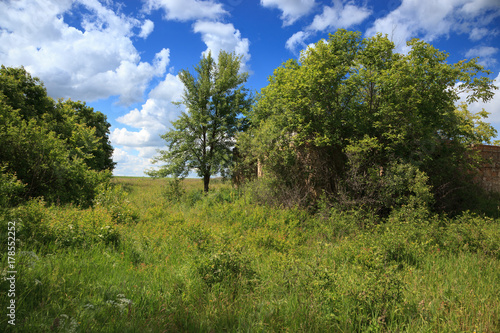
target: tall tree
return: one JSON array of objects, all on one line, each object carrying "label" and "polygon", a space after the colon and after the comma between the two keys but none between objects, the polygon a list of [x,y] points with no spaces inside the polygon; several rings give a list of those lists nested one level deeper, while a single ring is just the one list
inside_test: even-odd
[{"label": "tall tree", "polygon": [[187,70],[183,70],[178,74],[185,87],[182,104],[186,107],[186,112],[182,112],[178,120],[172,122],[172,128],[161,137],[166,141],[168,149],[159,151],[160,155],[155,158],[154,162],[167,162],[158,170],[150,170],[145,173],[154,176],[164,177],[170,175],[182,178],[187,176],[189,172],[195,170],[199,176],[203,178],[205,192],[209,191],[210,177],[215,174],[227,175],[232,163],[231,149],[234,144],[234,135],[243,128],[244,122],[241,116],[251,106],[251,99],[243,85],[246,81],[248,76],[246,72],[241,73],[241,57],[234,54],[221,51],[216,62],[209,51],[195,68],[196,77]]}]

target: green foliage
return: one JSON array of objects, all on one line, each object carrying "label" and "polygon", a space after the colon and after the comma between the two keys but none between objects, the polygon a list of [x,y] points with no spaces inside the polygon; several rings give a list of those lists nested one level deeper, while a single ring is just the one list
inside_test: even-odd
[{"label": "green foliage", "polygon": [[119,241],[119,235],[114,225],[114,218],[104,209],[100,208],[83,210],[73,207],[69,207],[65,209],[53,206],[47,206],[43,200],[33,200],[19,207],[13,213],[11,219],[16,222],[16,236],[21,242],[19,247],[23,248],[27,247],[46,252],[52,248],[81,247],[88,247],[94,244],[106,244],[117,245]]},{"label": "green foliage", "polygon": [[[238,147],[248,166],[258,160],[262,163],[265,173],[281,180],[281,185],[295,189],[304,195],[316,200],[323,192],[334,199],[339,192],[355,194],[382,203],[382,211],[390,210],[392,205],[406,204],[389,201],[382,190],[376,191],[379,181],[393,188],[388,195],[394,196],[402,192],[412,192],[417,189],[403,189],[404,184],[410,186],[416,181],[423,185],[426,176],[436,204],[432,207],[438,210],[452,211],[451,203],[460,197],[459,189],[470,180],[466,176],[470,170],[478,166],[477,159],[472,159],[470,143],[488,142],[497,132],[482,120],[487,113],[470,114],[465,104],[457,109],[456,105],[462,92],[467,94],[467,103],[479,100],[486,101],[491,99],[496,88],[476,59],[450,64],[446,62],[447,54],[418,39],[408,42],[409,54],[394,53],[395,46],[388,38],[381,35],[362,39],[360,33],[339,30],[326,41],[322,40],[303,51],[299,62],[291,59],[279,67],[269,79],[269,85],[262,89],[252,113],[249,115],[251,126],[248,132],[239,136]],[[427,191],[419,184],[423,202],[430,203]],[[406,174],[410,179],[401,179]]]},{"label": "green foliage", "polygon": [[470,145],[487,143],[485,144],[492,144],[491,140],[496,136],[497,132],[492,125],[482,120],[488,118],[489,113],[483,110],[475,114],[471,113],[467,108],[467,104],[463,103],[455,110],[460,120],[457,130],[461,134],[456,138],[464,140],[464,144]]},{"label": "green foliage", "polygon": [[93,206],[96,208],[101,207],[107,211],[112,217],[115,223],[130,223],[137,222],[138,218],[138,215],[134,208],[133,204],[127,199],[128,193],[119,185],[107,183],[103,183],[97,187],[97,194],[93,202]]},{"label": "green foliage", "polygon": [[0,164],[0,210],[4,208],[10,207],[16,204],[19,200],[19,198],[22,194],[24,190],[25,186],[21,181],[17,179],[16,175],[6,171],[7,167]]},{"label": "green foliage", "polygon": [[223,251],[218,251],[198,264],[198,272],[203,280],[210,289],[216,284],[224,284],[231,285],[251,282],[255,277],[255,273],[251,268],[248,261],[240,255],[236,253]]},{"label": "green foliage", "polygon": [[383,168],[375,161],[379,159],[381,146],[376,139],[366,137],[362,140],[349,145],[345,148],[347,161],[344,177],[339,183],[339,192],[330,200],[338,203],[345,210],[360,209],[374,212],[381,215],[389,213],[393,208],[406,207],[413,209],[429,209],[433,201],[432,187],[428,185],[428,176],[414,165],[403,161],[391,161]]},{"label": "green foliage", "polygon": [[391,161],[384,169],[376,161],[380,155],[381,145],[374,138],[366,138],[347,146],[345,150],[347,161],[344,179],[339,182],[339,191],[333,199],[338,201],[342,207],[349,209],[356,208],[365,209],[379,213],[385,210],[407,205],[414,207],[419,206],[426,208],[433,198],[427,183],[427,176],[415,166],[409,163]]},{"label": "green foliage", "polygon": [[177,178],[173,178],[175,179],[169,179],[168,181],[162,190],[162,194],[165,199],[169,202],[179,202],[184,195],[186,191],[184,189],[181,184],[181,179]]},{"label": "green foliage", "polygon": [[[112,171],[116,164],[112,160],[113,148],[109,140],[110,125],[107,121],[107,117],[102,113],[87,106],[85,102],[68,100],[65,101],[59,100],[55,106],[56,112],[59,119],[56,132],[71,146],[79,153],[83,155],[86,164],[92,169],[97,171],[106,170]],[[82,154],[87,153],[87,155]]]},{"label": "green foliage", "polygon": [[248,199],[258,204],[266,204],[277,207],[280,206],[288,208],[298,206],[306,206],[310,203],[310,199],[307,195],[307,191],[304,187],[294,186],[275,176],[270,176],[260,179],[254,179],[245,183],[243,187],[243,191]]},{"label": "green foliage", "polygon": [[243,128],[244,124],[240,117],[250,106],[250,100],[242,84],[246,82],[248,73],[239,73],[241,57],[221,51],[217,63],[210,53],[202,59],[195,69],[197,77],[193,76],[188,70],[181,71],[179,76],[185,87],[183,103],[187,110],[181,114],[180,118],[172,123],[172,129],[165,133],[162,137],[166,142],[168,150],[160,151],[160,155],[155,158],[155,162],[167,162],[158,170],[152,170],[145,172],[151,176],[164,177],[170,175],[177,177],[185,177],[194,169],[204,180],[204,191],[208,193],[210,177],[215,174],[227,175],[232,164],[232,156],[231,149],[235,134]]},{"label": "green foliage", "polygon": [[103,114],[87,107],[85,103],[68,101],[55,103],[47,94],[45,89],[39,79],[31,77],[23,68],[16,69],[1,66],[0,75],[0,158],[4,167],[1,173],[14,174],[26,186],[22,194],[24,199],[43,196],[48,202],[59,203],[74,203],[86,206],[90,205],[98,185],[110,179],[110,172],[114,166],[111,157],[112,151],[108,137],[110,125]]}]

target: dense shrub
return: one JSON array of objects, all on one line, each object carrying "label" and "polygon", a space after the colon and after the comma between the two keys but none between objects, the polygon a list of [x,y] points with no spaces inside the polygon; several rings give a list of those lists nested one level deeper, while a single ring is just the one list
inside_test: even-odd
[{"label": "dense shrub", "polygon": [[92,209],[91,208],[83,210],[76,207],[65,207],[49,206],[42,200],[33,200],[19,207],[12,214],[12,220],[15,221],[17,226],[16,233],[17,238],[21,241],[21,248],[26,247],[34,248],[46,251],[50,248],[83,247],[88,247],[94,244],[103,244],[116,245],[119,241],[119,235],[112,215],[109,214],[107,210],[99,207]]},{"label": "dense shrub", "polygon": [[186,193],[185,189],[183,188],[181,183],[181,179],[177,178],[173,178],[175,179],[167,179],[167,183],[163,186],[162,191],[162,195],[165,199],[166,201],[171,202],[179,202]]},{"label": "dense shrub", "polygon": [[128,200],[128,193],[119,185],[108,183],[103,183],[97,187],[97,193],[93,202],[94,207],[101,207],[110,213],[115,223],[126,223],[137,222],[138,218],[138,215],[132,203]]},{"label": "dense shrub", "polygon": [[197,266],[197,270],[203,280],[210,289],[217,284],[223,284],[236,287],[251,286],[256,275],[255,271],[251,267],[249,261],[245,257],[240,254],[230,251],[219,250],[208,257],[200,260]]},{"label": "dense shrub", "polygon": [[96,194],[96,189],[99,184],[109,181],[114,164],[111,159],[112,151],[108,136],[110,125],[103,114],[88,107],[83,102],[61,101],[56,102],[48,96],[45,88],[38,78],[34,78],[23,68],[7,68],[3,66],[0,69],[0,159],[2,163],[1,174],[14,175],[25,185],[24,191],[17,193],[20,199],[27,200],[31,198],[42,197],[49,203],[72,203],[88,207]]},{"label": "dense shrub", "polygon": [[15,174],[6,171],[6,166],[0,165],[0,210],[14,205],[19,202],[23,192],[26,185],[19,180],[17,178]]},{"label": "dense shrub", "polygon": [[396,46],[386,37],[380,34],[366,39],[357,32],[339,30],[326,40],[321,40],[306,49],[298,60],[289,60],[275,70],[267,86],[263,88],[249,117],[251,127],[238,137],[238,155],[243,160],[237,168],[245,176],[245,170],[260,163],[263,176],[272,178],[270,195],[279,194],[276,200],[294,201],[296,205],[309,206],[325,193],[328,199],[339,202],[344,209],[360,206],[386,217],[393,208],[405,205],[420,205],[429,206],[436,211],[457,213],[461,203],[467,201],[466,192],[460,190],[473,179],[468,175],[481,164],[478,155],[471,149],[471,144],[489,143],[496,134],[495,128],[482,120],[488,115],[483,111],[472,116],[465,104],[459,106],[455,103],[462,98],[460,92],[467,91],[467,103],[479,100],[487,101],[493,98],[495,87],[486,70],[473,59],[452,64],[447,62],[447,54],[422,41],[414,39],[407,43],[408,52],[404,54],[395,53]]}]

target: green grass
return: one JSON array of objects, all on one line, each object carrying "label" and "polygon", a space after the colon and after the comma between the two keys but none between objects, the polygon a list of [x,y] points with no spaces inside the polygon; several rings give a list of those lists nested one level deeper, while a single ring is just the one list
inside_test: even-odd
[{"label": "green grass", "polygon": [[[212,182],[212,192],[203,195],[201,179],[184,180],[180,187],[165,179],[119,177],[112,181],[120,186],[104,191],[93,209],[82,210],[77,207],[48,207],[41,202],[35,202],[4,214],[0,233],[4,242],[0,245],[3,274],[7,272],[7,221],[17,220],[16,285],[16,326],[8,325],[6,314],[0,315],[0,328],[15,332],[361,332],[499,332],[500,326],[500,221],[466,213],[453,219],[419,212],[401,210],[382,223],[365,219],[357,213],[331,212],[313,215],[300,209],[280,209],[256,204],[242,192],[219,180]],[[4,310],[10,300],[8,280],[0,282],[0,305]]]}]

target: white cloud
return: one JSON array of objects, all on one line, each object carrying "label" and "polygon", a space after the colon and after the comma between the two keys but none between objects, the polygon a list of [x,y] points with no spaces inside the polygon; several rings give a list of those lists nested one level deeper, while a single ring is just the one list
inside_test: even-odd
[{"label": "white cloud", "polygon": [[466,3],[460,8],[461,12],[474,16],[478,15],[486,11],[491,10],[498,10],[500,7],[500,3],[496,0],[471,0],[467,1],[454,1],[457,3]]},{"label": "white cloud", "polygon": [[[60,1],[34,0],[36,1],[20,0],[21,1],[0,2],[0,63],[9,66],[24,66],[32,75],[40,77],[51,96],[77,99],[94,100],[115,95],[120,95],[120,102],[126,104],[140,101],[149,82],[154,76],[164,75],[169,59],[169,51],[164,49],[157,54],[153,63],[141,62],[140,56],[131,39],[134,35],[134,29],[141,28],[140,36],[145,37],[152,27],[148,20],[144,21],[118,14],[95,0]],[[68,25],[64,20],[64,14],[71,15],[73,9],[83,13],[80,29]]]},{"label": "white cloud", "polygon": [[490,34],[490,32],[488,29],[484,28],[474,28],[470,31],[469,35],[469,39],[473,41],[477,41],[480,40],[486,36]]},{"label": "white cloud", "polygon": [[140,110],[136,109],[132,110],[124,116],[117,118],[117,121],[131,127],[140,129],[140,131],[130,131],[125,128],[116,128],[110,135],[111,142],[115,145],[130,147],[154,147],[161,146],[163,142],[160,135],[165,133],[171,121],[175,120],[180,115],[180,108],[172,103],[181,101],[183,89],[183,85],[179,78],[171,74],[167,74],[164,80],[157,85],[149,94],[149,98],[142,106]]},{"label": "white cloud", "polygon": [[147,0],[145,6],[148,11],[162,9],[165,11],[165,18],[168,20],[173,20],[184,21],[204,19],[217,19],[227,14],[222,5],[213,1],[189,0]]},{"label": "white cloud", "polygon": [[359,7],[350,2],[344,4],[339,0],[333,0],[333,6],[324,6],[321,14],[315,16],[312,23],[303,31],[300,31],[296,33],[286,41],[286,47],[293,52],[299,47],[303,48],[305,45],[305,40],[318,31],[336,30],[340,28],[349,28],[359,24],[366,20],[371,15],[372,11],[365,7]]},{"label": "white cloud", "polygon": [[[130,131],[125,128],[118,129],[118,128],[111,133],[110,138],[111,142],[115,145],[122,145],[128,147],[142,147],[142,146],[154,144],[151,139],[152,139],[151,133],[146,130],[147,129],[142,129],[138,132],[134,132]],[[160,142],[154,142],[157,144]]]},{"label": "white cloud", "polygon": [[151,33],[154,29],[154,22],[148,19],[147,18],[141,28],[141,32],[139,33],[139,37],[143,38],[147,38]]},{"label": "white cloud", "polygon": [[144,176],[144,171],[154,166],[151,162],[151,159],[146,157],[134,155],[132,151],[127,149],[115,148],[113,154],[113,161],[118,163],[112,173],[116,176],[135,176],[139,177]]},{"label": "white cloud", "polygon": [[316,15],[308,30],[323,31],[327,29],[335,30],[339,28],[347,28],[361,23],[371,15],[371,10],[364,7],[358,7],[351,3],[344,5],[338,0],[334,0],[334,7],[324,6],[323,9],[323,13],[319,15]]},{"label": "white cloud", "polygon": [[465,55],[466,57],[470,58],[479,57],[479,64],[480,64],[487,68],[493,66],[497,63],[497,61],[493,56],[498,53],[499,49],[494,47],[482,46],[482,47],[470,49]]},{"label": "white cloud", "polygon": [[487,57],[491,56],[495,54],[499,51],[499,49],[494,47],[482,47],[478,48],[475,48],[470,50],[466,53],[466,57],[473,57],[477,56],[482,57]]},{"label": "white cloud", "polygon": [[199,21],[194,24],[193,29],[195,33],[201,33],[203,42],[207,45],[207,49],[204,53],[211,51],[212,55],[216,58],[221,50],[228,52],[234,52],[238,55],[242,55],[242,70],[247,70],[246,63],[250,60],[249,45],[249,40],[246,38],[242,38],[240,31],[234,28],[233,24],[227,23],[203,21]]},{"label": "white cloud", "polygon": [[283,25],[288,26],[292,24],[301,17],[310,13],[316,4],[314,0],[261,0],[261,5],[264,7],[273,8],[277,8],[282,11],[281,19],[283,20]]},{"label": "white cloud", "polygon": [[[178,77],[168,73],[164,80],[151,90],[148,96],[148,100],[142,105],[141,109],[135,109],[123,116],[118,118],[117,121],[131,127],[138,129],[138,131],[130,130],[126,128],[115,128],[110,135],[110,139],[113,146],[120,146],[124,149],[115,150],[114,162],[118,162],[117,169],[113,174],[143,175],[143,171],[152,166],[149,159],[156,155],[156,149],[164,147],[165,143],[160,136],[168,130],[170,123],[178,118],[182,109],[171,102],[181,102],[184,86]],[[140,172],[137,166],[132,163],[138,163],[142,169]]]},{"label": "white cloud", "polygon": [[297,49],[297,47],[304,48],[306,47],[305,40],[310,37],[311,33],[302,31],[299,31],[291,36],[287,41],[286,44],[286,48],[293,51]]},{"label": "white cloud", "polygon": [[383,33],[388,35],[396,44],[400,50],[405,49],[405,42],[413,38],[422,38],[430,42],[440,37],[446,37],[452,32],[468,34],[470,39],[476,41],[494,32],[488,29],[487,26],[494,18],[500,16],[500,2],[497,0],[445,0],[441,1],[429,0],[403,0],[400,6],[384,17],[376,20],[371,28],[366,31],[366,36],[372,36],[378,33]]}]

